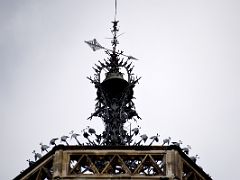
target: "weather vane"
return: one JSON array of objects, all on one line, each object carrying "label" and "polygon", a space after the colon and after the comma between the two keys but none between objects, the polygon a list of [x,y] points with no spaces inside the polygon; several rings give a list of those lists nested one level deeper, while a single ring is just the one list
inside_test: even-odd
[{"label": "weather vane", "polygon": [[85,41],[84,42],[88,44],[92,49],[94,51],[102,49],[106,51],[107,54],[111,53],[114,54],[123,56],[128,58],[128,60],[138,60],[138,59],[130,55],[127,55],[123,54],[123,51],[120,52],[116,50],[117,46],[117,44],[119,44],[118,40],[117,39],[121,34],[118,36],[117,34],[119,30],[117,26],[119,21],[116,20],[117,12],[117,0],[115,0],[115,10],[114,21],[112,21],[113,25],[113,27],[111,31],[113,35],[112,41],[111,41],[113,50],[103,47],[100,43],[99,44],[95,38],[93,40]]},{"label": "weather vane", "polygon": [[[138,59],[130,55],[127,55],[123,54],[122,50],[121,52],[116,52],[116,49],[113,49],[113,50],[103,47],[100,43],[99,44],[95,38],[93,40],[85,41],[84,42],[86,43],[91,47],[93,51],[96,51],[102,49],[106,51],[108,53],[115,53],[115,54],[123,56],[128,58],[128,60],[138,60]],[[114,40],[112,41],[118,41],[116,40],[118,39]]]}]

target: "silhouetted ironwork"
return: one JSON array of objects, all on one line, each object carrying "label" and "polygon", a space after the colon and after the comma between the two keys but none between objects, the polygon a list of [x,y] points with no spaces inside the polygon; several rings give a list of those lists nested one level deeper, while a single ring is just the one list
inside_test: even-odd
[{"label": "silhouetted ironwork", "polygon": [[[94,51],[100,49],[105,49],[107,53],[110,57],[102,62],[101,61],[92,68],[95,70],[94,78],[88,77],[89,80],[94,84],[97,91],[97,96],[96,101],[95,112],[91,114],[90,119],[95,116],[96,117],[100,117],[103,121],[105,125],[105,131],[100,135],[96,136],[99,142],[101,136],[102,142],[98,145],[129,145],[132,141],[132,135],[127,132],[124,128],[124,124],[128,121],[135,118],[140,119],[135,109],[135,106],[133,100],[133,89],[138,82],[140,78],[134,76],[133,71],[134,66],[131,64],[133,63],[128,60],[132,59],[136,59],[135,57],[129,56],[124,55],[122,51],[121,52],[117,51],[117,44],[119,43],[117,39],[117,33],[119,30],[117,26],[119,22],[115,20],[111,23],[113,23],[112,34],[113,34],[112,45],[112,50],[105,48],[98,43],[96,39],[92,41],[85,41]],[[101,76],[104,69],[106,72],[104,81],[101,78]],[[122,71],[126,72],[126,79],[124,79],[124,74]],[[121,56],[126,56],[128,59],[121,58]],[[89,141],[90,144],[95,145],[97,144]],[[87,138],[89,137],[83,136]]]}]

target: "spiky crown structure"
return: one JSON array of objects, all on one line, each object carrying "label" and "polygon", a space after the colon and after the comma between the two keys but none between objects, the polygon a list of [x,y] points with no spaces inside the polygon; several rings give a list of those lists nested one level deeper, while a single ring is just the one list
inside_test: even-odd
[{"label": "spiky crown structure", "polygon": [[[102,135],[103,140],[102,145],[129,145],[132,140],[132,135],[127,132],[124,128],[124,124],[129,120],[134,119],[134,117],[140,118],[135,110],[135,106],[133,101],[133,89],[138,82],[140,78],[134,76],[133,71],[134,66],[129,61],[132,57],[127,55],[128,59],[119,57],[123,55],[123,51],[119,52],[115,50],[118,43],[117,36],[118,29],[117,26],[118,21],[113,21],[113,27],[112,31],[113,35],[112,45],[114,50],[106,50],[106,52],[110,57],[102,62],[101,61],[92,68],[95,70],[94,78],[88,77],[95,86],[97,90],[97,96],[96,100],[95,111],[88,119],[92,119],[93,116],[100,117],[103,121],[105,125],[105,129]],[[103,69],[106,71],[105,78],[102,82],[101,78],[100,80]],[[124,79],[124,74],[120,71],[123,69],[127,74],[127,79]]]}]

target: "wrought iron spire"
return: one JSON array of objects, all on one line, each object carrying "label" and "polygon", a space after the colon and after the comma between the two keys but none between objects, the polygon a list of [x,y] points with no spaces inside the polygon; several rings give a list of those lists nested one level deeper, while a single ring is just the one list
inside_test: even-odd
[{"label": "wrought iron spire", "polygon": [[[133,89],[138,82],[140,78],[134,76],[133,71],[134,66],[132,64],[129,59],[137,59],[131,56],[124,55],[122,50],[120,53],[117,49],[118,41],[118,21],[116,20],[117,8],[117,1],[115,0],[115,15],[111,32],[112,32],[113,36],[111,43],[112,43],[112,50],[106,48],[102,46],[98,43],[96,39],[89,41],[85,41],[94,51],[100,49],[104,49],[109,57],[103,61],[99,61],[99,64],[92,68],[95,70],[94,78],[88,77],[95,86],[97,90],[97,94],[95,112],[88,118],[91,119],[95,116],[100,117],[103,121],[105,125],[105,129],[102,135],[103,140],[101,144],[104,145],[129,145],[132,141],[133,135],[130,134],[125,130],[124,125],[127,121],[136,118],[140,119],[140,118],[135,110],[135,106],[133,100]],[[103,70],[106,71],[104,80],[100,79]],[[125,80],[123,71],[128,76]]]}]

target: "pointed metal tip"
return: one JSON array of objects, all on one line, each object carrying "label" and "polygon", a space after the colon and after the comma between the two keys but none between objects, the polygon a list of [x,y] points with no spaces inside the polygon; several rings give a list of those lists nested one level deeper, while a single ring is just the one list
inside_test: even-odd
[{"label": "pointed metal tip", "polygon": [[140,60],[132,56],[128,56],[128,60]]}]

